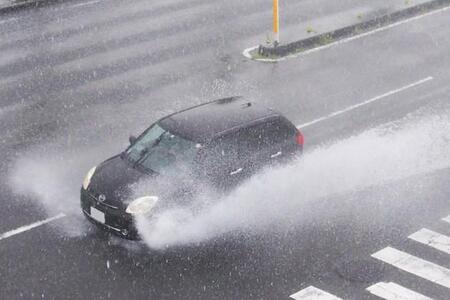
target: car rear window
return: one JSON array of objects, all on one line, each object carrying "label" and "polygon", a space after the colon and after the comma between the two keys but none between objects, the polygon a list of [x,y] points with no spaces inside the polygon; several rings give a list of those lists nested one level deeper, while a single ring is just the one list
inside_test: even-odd
[{"label": "car rear window", "polygon": [[287,141],[294,141],[295,131],[281,119],[274,119],[263,123],[242,129],[237,133],[238,137],[238,143],[240,148],[239,152],[244,153],[261,151],[286,142]]}]

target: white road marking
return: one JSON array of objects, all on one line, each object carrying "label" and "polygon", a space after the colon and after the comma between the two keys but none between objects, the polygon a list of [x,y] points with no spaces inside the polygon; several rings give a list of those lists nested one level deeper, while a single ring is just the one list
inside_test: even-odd
[{"label": "white road marking", "polygon": [[442,219],[444,221],[448,223],[450,223],[450,215]]},{"label": "white road marking", "polygon": [[388,92],[384,94],[380,95],[358,104],[350,106],[342,110],[334,112],[330,114],[325,116],[303,124],[296,126],[299,128],[304,128],[325,120],[329,119],[353,110],[369,104],[383,99],[393,95],[404,91],[425,83],[434,79],[430,76],[415,82],[407,85],[397,89]]},{"label": "white road marking", "polygon": [[387,247],[371,255],[376,258],[384,262],[392,265],[402,270],[423,278],[448,288],[450,288],[450,270],[441,266],[419,258],[391,247]]},{"label": "white road marking", "polygon": [[313,286],[310,286],[294,294],[290,295],[290,298],[297,300],[341,300],[341,298],[339,298],[331,294],[321,290]]},{"label": "white road marking", "polygon": [[385,282],[381,282],[371,286],[366,289],[371,293],[381,298],[389,300],[432,300],[432,298],[427,297],[423,295],[411,290],[392,282],[387,283]]},{"label": "white road marking", "polygon": [[444,252],[448,254],[450,254],[450,237],[441,234],[424,228],[410,235],[408,238],[423,244],[427,245],[436,249]]},{"label": "white road marking", "polygon": [[3,24],[15,21],[18,19],[16,18],[11,18],[9,19],[0,21],[0,25]]},{"label": "white road marking", "polygon": [[[298,53],[290,55],[285,57],[274,59],[269,58],[257,59],[258,61],[267,62],[275,62],[284,60],[287,58],[304,56],[312,53],[321,51],[338,45],[343,44],[369,36],[375,34],[379,32],[385,31],[398,26],[430,16],[449,10],[450,6],[448,6],[443,8],[436,10],[420,15],[407,19],[390,24],[385,26],[353,36],[336,41],[331,43]],[[251,51],[258,48],[260,46],[254,46],[243,51],[243,55],[251,59],[250,52]]]},{"label": "white road marking", "polygon": [[56,220],[62,218],[66,216],[63,212],[53,217],[24,226],[18,228],[7,232],[2,234],[0,234],[0,241],[9,237],[28,231],[32,229],[43,225]]},{"label": "white road marking", "polygon": [[101,0],[95,0],[93,1],[86,2],[84,3],[80,3],[68,6],[69,8],[73,8],[85,6],[95,4],[101,2]]}]

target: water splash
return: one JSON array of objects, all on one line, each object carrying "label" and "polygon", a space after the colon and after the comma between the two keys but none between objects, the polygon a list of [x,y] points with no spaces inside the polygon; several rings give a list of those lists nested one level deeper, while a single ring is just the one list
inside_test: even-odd
[{"label": "water splash", "polygon": [[[150,248],[160,249],[168,246],[187,245],[202,242],[235,231],[242,231],[254,233],[263,233],[268,230],[282,230],[300,223],[307,212],[304,208],[322,198],[329,197],[380,185],[426,172],[450,167],[450,119],[448,113],[419,118],[411,117],[373,129],[333,144],[319,147],[305,154],[303,158],[296,161],[287,166],[267,170],[257,175],[227,196],[200,210],[183,207],[176,207],[163,211],[149,220],[144,218],[138,218],[137,223],[141,235]],[[209,195],[202,195],[204,199]]]}]

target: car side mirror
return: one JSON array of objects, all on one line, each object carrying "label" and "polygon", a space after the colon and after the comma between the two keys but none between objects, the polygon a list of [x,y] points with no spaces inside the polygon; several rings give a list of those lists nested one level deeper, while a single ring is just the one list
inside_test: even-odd
[{"label": "car side mirror", "polygon": [[129,138],[129,142],[130,144],[134,144],[134,143],[137,139],[134,135],[130,135]]}]

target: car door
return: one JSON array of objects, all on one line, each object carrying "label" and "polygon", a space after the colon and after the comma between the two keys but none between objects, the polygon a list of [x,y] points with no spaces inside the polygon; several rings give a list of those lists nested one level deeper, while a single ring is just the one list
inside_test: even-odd
[{"label": "car door", "polygon": [[268,150],[268,158],[271,163],[276,163],[285,161],[287,159],[291,158],[293,154],[295,154],[298,147],[296,140],[296,128],[290,124],[290,122],[286,120],[281,117],[278,117],[267,122],[265,126],[263,142],[265,146]]},{"label": "car door", "polygon": [[241,163],[239,158],[238,137],[234,132],[216,138],[207,144],[202,151],[201,159],[203,172],[209,181],[212,181],[214,185],[225,188],[236,184],[240,182],[246,171],[246,168]]},{"label": "car door", "polygon": [[250,176],[258,171],[262,167],[266,164],[271,150],[267,147],[265,138],[266,124],[263,122],[259,122],[254,124],[253,124],[239,130],[237,134],[238,138],[239,150],[238,149],[239,157],[240,162],[241,160],[241,165],[245,167],[247,177]]}]

